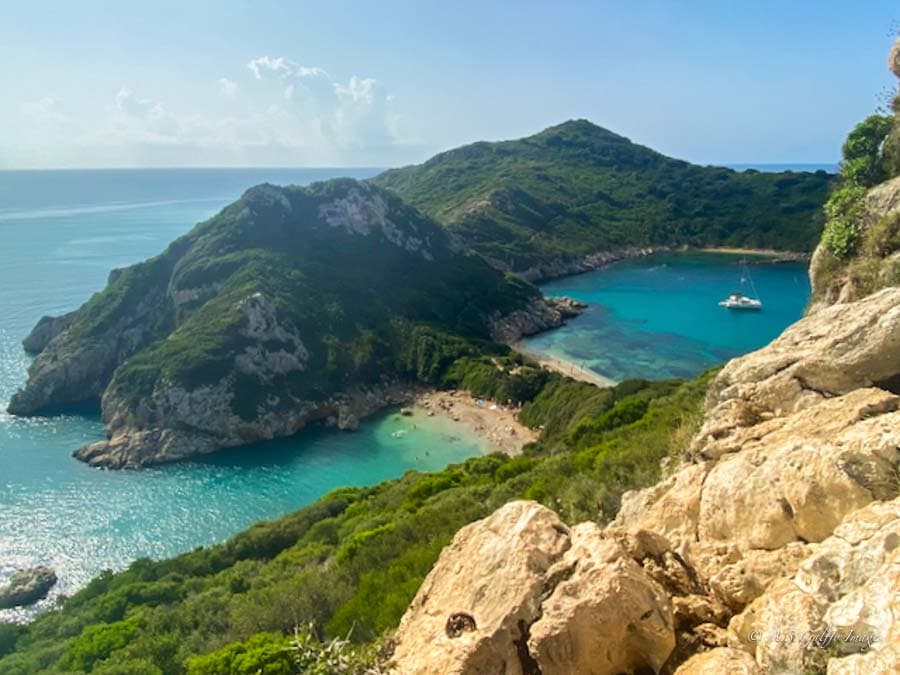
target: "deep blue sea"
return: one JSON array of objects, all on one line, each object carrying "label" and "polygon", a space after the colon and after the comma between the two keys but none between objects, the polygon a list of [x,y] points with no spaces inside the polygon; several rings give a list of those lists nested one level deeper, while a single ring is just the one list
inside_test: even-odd
[{"label": "deep blue sea", "polygon": [[[222,453],[203,460],[135,472],[114,472],[92,469],[70,457],[71,451],[88,441],[103,438],[99,417],[67,416],[16,418],[4,413],[9,396],[25,381],[28,360],[19,343],[40,316],[72,310],[104,286],[109,270],[153,256],[198,221],[208,218],[250,186],[262,182],[303,184],[340,175],[371,177],[377,170],[316,169],[312,170],[240,170],[60,171],[0,172],[0,582],[15,569],[40,563],[54,566],[61,579],[56,592],[72,593],[104,568],[122,568],[138,556],[164,557],[222,540],[261,519],[270,519],[297,509],[337,486],[373,484],[403,474],[407,469],[434,470],[482,452],[482,444],[473,432],[447,419],[386,414],[365,423],[357,433],[315,430],[291,438]],[[0,620],[25,618],[30,612],[0,611]]]},{"label": "deep blue sea", "polygon": [[657,379],[695,376],[709,367],[765,345],[802,315],[810,290],[805,263],[766,263],[760,258],[747,258],[749,275],[764,305],[762,311],[735,311],[719,307],[717,303],[739,287],[743,267],[739,256],[710,253],[679,253],[619,262],[594,272],[556,280],[541,286],[546,295],[566,295],[589,304],[588,310],[562,328],[527,339],[529,349],[574,362],[616,381],[631,378]]}]

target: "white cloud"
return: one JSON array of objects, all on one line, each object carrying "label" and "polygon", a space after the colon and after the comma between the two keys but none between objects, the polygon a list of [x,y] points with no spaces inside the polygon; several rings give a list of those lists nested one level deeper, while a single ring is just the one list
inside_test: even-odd
[{"label": "white cloud", "polygon": [[236,94],[238,87],[237,83],[225,77],[223,77],[218,79],[218,85],[220,93],[229,98],[233,98]]},{"label": "white cloud", "polygon": [[315,77],[328,77],[327,72],[320,68],[304,66],[284,57],[272,57],[265,55],[249,61],[246,67],[253,72],[255,79],[261,79],[268,74],[284,79],[292,77],[304,78]]},{"label": "white cloud", "polygon": [[246,65],[253,73],[256,79],[260,79],[267,71],[283,77],[290,76],[293,71],[293,65],[287,60],[282,57],[272,58],[266,55],[252,60]]},{"label": "white cloud", "polygon": [[60,101],[51,95],[20,105],[20,130],[0,142],[0,150],[5,151],[16,144],[16,157],[49,156],[51,147],[58,157],[85,157],[84,164],[99,162],[130,165],[174,164],[374,164],[385,163],[388,157],[409,161],[409,147],[403,143],[395,101],[376,78],[355,75],[342,82],[334,81],[323,68],[302,66],[284,57],[261,56],[246,64],[251,73],[230,74],[215,81],[218,94],[232,99],[241,91],[240,101],[223,109],[220,101],[182,98],[164,101],[146,96],[138,87],[123,86],[104,101],[94,101],[93,112],[71,111],[68,117]]},{"label": "white cloud", "polygon": [[36,121],[47,122],[60,122],[65,120],[66,116],[63,112],[60,100],[52,96],[45,96],[38,100],[24,103],[21,107],[21,114],[25,117]]},{"label": "white cloud", "polygon": [[296,76],[301,78],[314,77],[328,77],[328,73],[323,69],[315,67],[296,66],[294,71]]},{"label": "white cloud", "polygon": [[115,97],[115,108],[119,111],[127,115],[140,116],[151,112],[157,105],[151,99],[139,99],[129,88],[121,87]]},{"label": "white cloud", "polygon": [[367,104],[371,104],[374,100],[375,90],[378,82],[373,78],[360,78],[356,76],[352,76],[348,84],[344,85],[338,83],[334,83],[335,92],[340,99],[351,100],[355,103],[360,102]]}]

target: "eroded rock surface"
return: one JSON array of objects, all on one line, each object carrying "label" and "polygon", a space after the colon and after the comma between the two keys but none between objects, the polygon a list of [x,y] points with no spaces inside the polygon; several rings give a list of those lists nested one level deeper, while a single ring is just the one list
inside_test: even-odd
[{"label": "eroded rock surface", "polygon": [[[401,623],[394,665],[402,673],[673,673],[900,673],[900,398],[893,384],[900,373],[900,289],[888,288],[857,302],[833,305],[801,320],[767,347],[730,362],[711,384],[703,422],[683,465],[656,486],[625,494],[617,519],[605,528],[586,522],[567,528],[546,508],[522,501],[505,506],[487,519],[463,529],[444,553]],[[456,638],[440,633],[454,611],[473,618],[469,631]],[[522,579],[523,560],[540,551],[540,562]]]},{"label": "eroded rock surface", "polygon": [[488,518],[463,528],[441,555],[401,622],[391,667],[406,675],[433,673],[561,674],[580,673],[595,675],[660,670],[683,645],[684,633],[699,625],[707,625],[712,640],[722,640],[727,612],[697,579],[694,570],[672,550],[665,538],[649,532],[602,529],[594,523],[581,523],[569,529],[554,512],[532,501],[510,502]]}]

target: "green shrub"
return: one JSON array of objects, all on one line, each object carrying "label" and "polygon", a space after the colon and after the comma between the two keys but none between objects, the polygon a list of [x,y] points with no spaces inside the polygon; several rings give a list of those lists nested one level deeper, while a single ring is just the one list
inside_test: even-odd
[{"label": "green shrub", "polygon": [[62,665],[66,668],[77,671],[91,672],[95,663],[107,658],[114,652],[125,647],[138,632],[138,623],[134,620],[128,620],[89,626],[76,638],[70,642],[61,661]]},{"label": "green shrub", "polygon": [[281,635],[266,633],[260,633],[250,637],[246,641],[231,643],[211,653],[189,658],[187,665],[187,675],[290,675],[307,671],[297,670],[291,651],[291,640]]}]

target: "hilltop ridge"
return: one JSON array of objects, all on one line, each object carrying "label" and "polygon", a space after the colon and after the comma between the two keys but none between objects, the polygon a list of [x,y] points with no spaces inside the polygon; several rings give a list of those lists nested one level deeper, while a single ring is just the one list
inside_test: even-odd
[{"label": "hilltop ridge", "polygon": [[649,247],[718,246],[769,248],[798,252],[811,252],[821,233],[821,208],[832,177],[825,172],[772,174],[696,165],[664,155],[580,118],[571,120],[518,140],[474,143],[441,153],[420,165],[388,170],[370,180],[391,190],[447,227],[471,248],[502,269],[515,271],[532,280],[587,270],[616,257],[634,255]]}]

